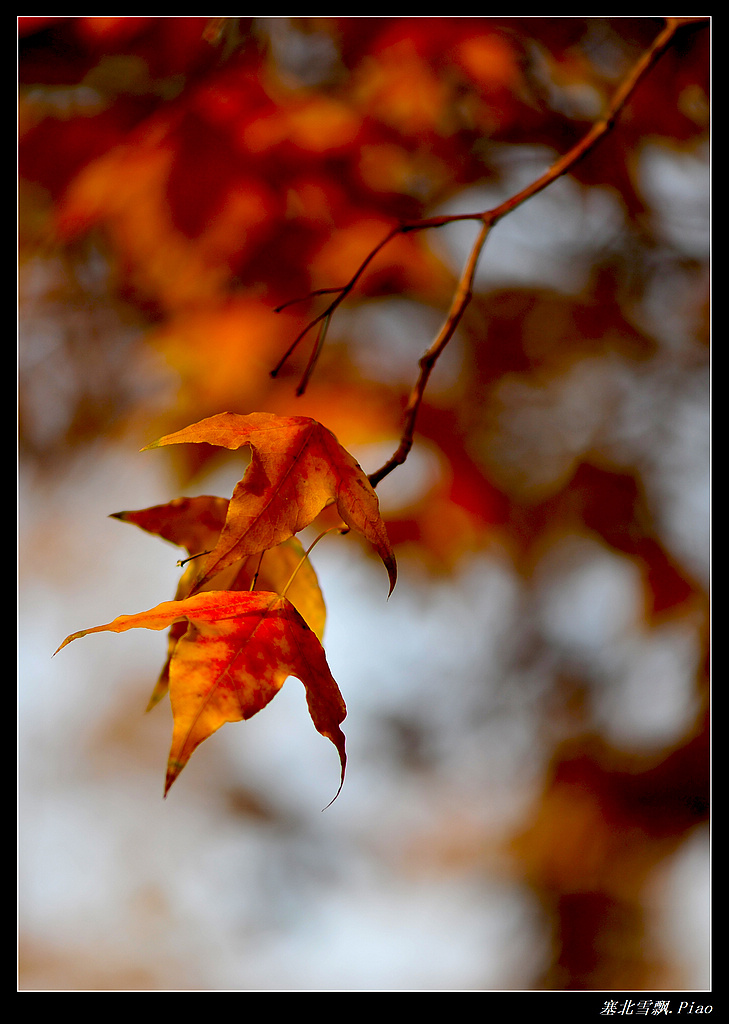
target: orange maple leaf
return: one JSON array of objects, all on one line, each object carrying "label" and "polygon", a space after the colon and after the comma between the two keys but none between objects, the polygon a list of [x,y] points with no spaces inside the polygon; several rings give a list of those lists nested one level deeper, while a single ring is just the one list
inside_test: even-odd
[{"label": "orange maple leaf", "polygon": [[235,450],[247,444],[252,450],[251,462],[243,478],[234,489],[223,530],[191,592],[198,592],[219,572],[246,556],[271,548],[307,527],[326,506],[334,503],[344,523],[364,536],[376,549],[388,571],[391,593],[396,581],[396,562],[379,509],[377,495],[357,462],[339,443],[332,433],[315,420],[307,417],[282,417],[267,413],[238,414],[221,413],[165,436],[142,450],[183,442],[207,443]]},{"label": "orange maple leaf", "polygon": [[340,755],[341,775],[339,792],[343,783],[346,761],[345,738],[339,726],[346,716],[346,706],[330,670],[319,640],[286,597],[263,591],[208,591],[177,601],[168,601],[142,613],[119,616],[113,622],[74,633],[64,640],[58,651],[77,638],[102,631],[121,632],[134,628],[163,629],[184,618],[189,627],[175,645],[170,662],[170,695],[174,724],[165,785],[165,796],[197,746],[224,724],[250,718],[268,704],[291,674],[304,684],[309,712],[317,730],[332,741]]}]

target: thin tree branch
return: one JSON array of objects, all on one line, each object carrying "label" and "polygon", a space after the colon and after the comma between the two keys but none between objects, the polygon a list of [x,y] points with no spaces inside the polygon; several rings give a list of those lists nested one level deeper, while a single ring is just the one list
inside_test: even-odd
[{"label": "thin tree branch", "polygon": [[369,480],[373,487],[398,466],[404,463],[412,447],[416,419],[430,375],[440,355],[453,336],[467,306],[471,299],[474,278],[479,257],[491,229],[491,224],[484,220],[460,279],[445,323],[429,348],[419,360],[419,375],[412,391],[405,411],[404,426],[398,448],[386,463],[377,471],[369,475]]},{"label": "thin tree branch", "polygon": [[603,118],[594,124],[585,136],[576,145],[560,158],[541,176],[512,197],[484,215],[493,224],[547,187],[570,170],[592,150],[596,145],[613,127],[619,115],[639,84],[671,44],[678,30],[685,25],[694,23],[707,19],[693,18],[667,18],[665,27],[639,59],[617,89]]},{"label": "thin tree branch", "polygon": [[[665,27],[632,68],[616,91],[603,118],[595,124],[581,140],[532,183],[491,210],[464,219],[481,219],[482,226],[464,268],[446,321],[438,335],[419,362],[420,371],[405,409],[403,430],[398,448],[382,467],[368,476],[374,488],[398,466],[404,463],[412,447],[417,416],[431,372],[438,358],[452,337],[472,297],[472,289],[477,263],[491,228],[505,216],[550,185],[581,161],[613,127],[619,115],[641,81],[671,44],[678,30],[685,25],[709,20],[704,18],[667,18]],[[426,226],[441,226],[431,223]]]}]

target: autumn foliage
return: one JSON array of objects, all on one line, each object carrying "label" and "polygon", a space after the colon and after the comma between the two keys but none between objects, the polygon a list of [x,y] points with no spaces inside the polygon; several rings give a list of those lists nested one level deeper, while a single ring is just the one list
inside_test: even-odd
[{"label": "autumn foliage", "polygon": [[114,515],[186,548],[192,558],[174,599],[143,613],[118,617],[112,623],[77,632],[66,639],[59,650],[72,640],[98,631],[122,632],[132,628],[171,629],[168,660],[150,701],[152,707],[168,690],[175,724],[167,769],[165,795],[195,748],[225,723],[248,719],[267,705],[290,674],[304,682],[311,717],[318,731],[333,741],[339,753],[343,782],[346,759],[344,735],[339,727],[346,714],[345,704],[330,671],[320,642],[325,610],[314,571],[302,572],[297,589],[292,587],[307,556],[295,538],[330,504],[335,506],[345,532],[354,528],[372,543],[387,567],[391,592],[396,580],[396,566],[374,490],[357,463],[325,428],[311,419],[259,413],[246,416],[224,413],[157,440],[150,448],[188,442],[215,444],[232,450],[251,445],[252,461],[229,501],[218,498],[179,499],[164,507]]},{"label": "autumn foliage", "polygon": [[[61,473],[92,446],[116,440],[173,471],[177,487],[164,504],[112,516],[180,548],[180,584],[153,608],[72,633],[61,646],[91,633],[168,630],[166,658],[148,708],[169,697],[174,721],[165,794],[197,747],[224,724],[248,719],[267,706],[290,675],[302,682],[313,725],[336,746],[344,780],[346,707],[324,653],[325,604],[309,552],[319,536],[374,557],[391,607],[408,575],[425,589],[496,553],[510,564],[522,587],[512,674],[539,678],[539,738],[548,751],[534,811],[509,848],[554,926],[554,955],[537,984],[543,987],[646,988],[661,974],[642,951],[642,897],[652,871],[708,816],[708,598],[700,560],[669,528],[670,446],[692,380],[699,391],[708,365],[708,268],[703,231],[693,226],[691,204],[661,204],[668,163],[701,159],[709,129],[708,18],[461,17],[267,18],[135,17],[20,18],[19,154],[21,291],[36,318],[61,324],[54,346],[37,330],[20,339],[20,455],[40,476]],[[596,709],[602,669],[550,642],[543,619],[529,616],[546,566],[575,540],[634,570],[640,595],[634,626],[643,636],[676,626],[697,642],[690,707],[678,733],[645,755],[609,736]],[[230,496],[183,496],[231,456],[247,464]]]}]

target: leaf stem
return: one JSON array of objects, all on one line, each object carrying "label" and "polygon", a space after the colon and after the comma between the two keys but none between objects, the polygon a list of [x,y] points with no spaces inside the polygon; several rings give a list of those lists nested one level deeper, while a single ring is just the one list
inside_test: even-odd
[{"label": "leaf stem", "polygon": [[202,551],[204,552],[199,552],[184,559],[178,560],[176,564],[179,567],[184,567],[188,563],[198,558],[202,557],[211,553],[210,551]]},{"label": "leaf stem", "polygon": [[263,557],[266,551],[262,551],[259,557],[258,564],[255,573],[253,574],[249,588],[249,592],[253,592],[255,589],[260,571]]},{"label": "leaf stem", "polygon": [[313,541],[306,550],[286,583],[280,592],[279,596],[284,597],[301,567],[308,558],[310,553],[319,541],[328,534],[336,531],[342,534],[349,532],[349,526],[343,525],[331,527],[321,532]]}]

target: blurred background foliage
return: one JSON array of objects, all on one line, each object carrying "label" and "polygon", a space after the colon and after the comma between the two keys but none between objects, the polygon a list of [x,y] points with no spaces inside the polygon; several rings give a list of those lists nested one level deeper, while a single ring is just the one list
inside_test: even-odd
[{"label": "blurred background foliage", "polygon": [[[705,851],[709,798],[708,664],[709,318],[709,28],[686,26],[640,87],[611,133],[570,174],[497,225],[482,256],[474,298],[424,397],[411,459],[380,485],[381,503],[402,570],[397,593],[377,617],[379,656],[358,649],[351,633],[381,595],[350,576],[350,585],[366,594],[355,623],[331,624],[353,678],[334,672],[348,701],[366,675],[383,672],[403,700],[374,685],[362,711],[372,728],[358,755],[388,790],[353,791],[357,818],[345,818],[337,840],[406,888],[416,876],[429,894],[456,879],[469,879],[468,925],[448,909],[420,927],[422,976],[391,950],[391,970],[344,967],[335,988],[634,989],[705,986],[709,964],[691,958],[709,940],[706,920],[688,952],[658,924],[671,901],[668,879],[687,850]],[[465,223],[398,237],[380,254],[334,319],[306,395],[293,394],[314,339],[301,344],[276,380],[269,373],[323,300],[314,297],[275,313],[278,304],[345,283],[370,249],[399,221],[491,208],[531,180],[583,136],[662,25],[659,18],[388,18],[20,17],[19,22],[19,198],[21,585],[27,619],[67,600],[73,519],[103,484],[95,473],[160,435],[221,411],[311,415],[327,425],[371,473],[394,451],[419,358],[444,316],[475,228]],[[27,883],[21,884],[21,985],[39,988],[328,988],[301,968],[188,972],[185,950],[146,959],[138,942],[121,949],[71,943],[44,918],[39,877],[46,873],[34,768],[25,784]],[[280,870],[257,886],[294,885],[317,840],[303,810],[229,765],[202,780],[226,795],[217,821],[258,838]],[[157,455],[158,501],[211,488],[219,467],[214,449],[195,444]],[[112,742],[90,726],[86,763],[106,782],[98,750],[121,749],[120,763],[155,758],[123,717],[137,712],[108,708]],[[515,963],[489,968],[489,884],[519,893],[499,920],[520,919]],[[429,929],[459,932],[475,958],[450,971],[427,941]],[[285,947],[292,931],[249,908],[222,929],[275,932]],[[124,928],[143,928],[144,914],[167,920],[152,876]],[[318,889],[349,890],[332,851]],[[26,685],[47,686],[48,667],[25,655]],[[688,884],[700,916],[706,864],[702,854]],[[87,590],[96,589],[94,542],[80,559]],[[332,620],[350,595],[323,587]],[[30,703],[20,737],[37,729]]]}]

